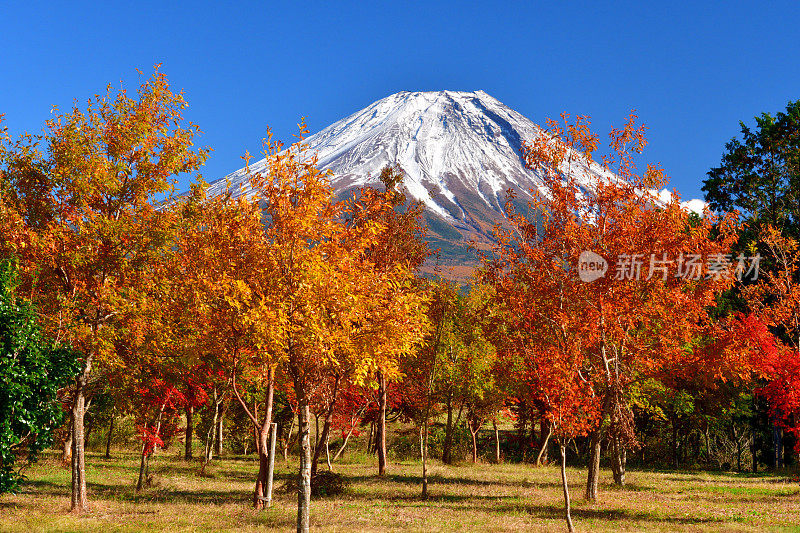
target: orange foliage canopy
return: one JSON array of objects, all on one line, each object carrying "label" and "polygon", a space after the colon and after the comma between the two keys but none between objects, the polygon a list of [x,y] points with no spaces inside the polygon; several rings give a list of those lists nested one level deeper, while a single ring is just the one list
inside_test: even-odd
[{"label": "orange foliage canopy", "polygon": [[149,265],[157,262],[172,229],[167,216],[157,210],[158,196],[172,192],[175,174],[196,171],[206,158],[207,150],[192,150],[192,141],[199,128],[182,124],[182,110],[187,106],[181,94],[171,93],[165,75],[157,72],[139,88],[137,98],[130,98],[124,90],[88,101],[86,110],[76,108],[47,122],[43,137],[23,136],[17,143],[4,142],[0,148],[0,160],[4,169],[0,196],[0,254],[15,254],[19,260],[29,294],[45,317],[53,335],[66,337],[71,344],[89,357],[93,355],[114,360],[115,327],[107,327],[134,310],[138,291],[148,280]]},{"label": "orange foliage canopy", "polygon": [[[700,220],[681,207],[676,193],[669,202],[660,202],[652,191],[663,188],[667,179],[660,167],[648,166],[644,173],[636,174],[635,158],[645,147],[644,127],[636,125],[636,116],[631,114],[623,127],[609,132],[609,152],[600,165],[592,158],[598,147],[598,137],[590,131],[588,118],[580,117],[572,124],[563,115],[563,124],[550,121],[550,128],[524,146],[527,165],[540,173],[542,184],[526,212],[517,212],[508,202],[509,229],[498,228],[495,257],[487,260],[481,277],[495,287],[501,325],[495,336],[511,372],[518,372],[536,401],[544,404],[556,435],[575,436],[594,429],[604,417],[613,416],[618,424],[624,423],[625,392],[632,382],[680,368],[692,358],[693,346],[708,327],[707,310],[717,294],[732,283],[733,271],[710,271],[708,259],[728,254],[736,229],[731,219],[718,220],[708,213]],[[608,267],[604,275],[586,282],[580,275],[581,255],[590,252]],[[703,257],[693,275],[688,275],[688,257]]]}]

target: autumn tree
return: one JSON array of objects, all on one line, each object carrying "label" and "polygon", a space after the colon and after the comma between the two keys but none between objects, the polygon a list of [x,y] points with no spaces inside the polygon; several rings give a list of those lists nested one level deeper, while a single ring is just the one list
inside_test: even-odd
[{"label": "autumn tree", "polygon": [[437,401],[441,402],[446,415],[445,434],[442,456],[442,461],[448,464],[453,463],[454,434],[464,416],[473,438],[473,460],[477,461],[477,434],[485,419],[495,411],[502,399],[495,391],[494,368],[496,355],[494,346],[485,338],[483,330],[486,306],[488,302],[488,287],[477,284],[471,288],[469,294],[465,296],[454,286],[437,293],[446,299],[439,303],[445,306],[444,313],[435,317],[443,322],[436,325],[436,337],[431,339],[431,348],[438,350],[436,375],[433,392]]},{"label": "autumn tree", "polygon": [[334,408],[332,420],[332,430],[341,432],[342,443],[331,459],[331,464],[342,456],[352,436],[358,437],[361,433],[359,428],[370,405],[372,394],[363,386],[351,383],[341,391],[339,399]]},{"label": "autumn tree", "polygon": [[404,400],[421,430],[422,490],[422,499],[428,498],[428,458],[429,424],[431,418],[437,411],[436,385],[443,365],[442,361],[449,329],[452,327],[452,323],[457,292],[452,284],[442,280],[431,280],[427,289],[430,304],[427,309],[428,320],[431,326],[416,357],[405,361],[405,378],[402,383]]},{"label": "autumn tree", "polygon": [[132,396],[137,399],[137,407],[135,411],[135,417],[138,436],[141,441],[140,466],[135,491],[140,492],[145,486],[150,484],[149,477],[149,466],[150,460],[157,448],[165,448],[169,442],[178,432],[178,419],[180,411],[185,408],[187,401],[185,395],[168,380],[158,377],[158,372],[150,372],[142,373],[132,392]]},{"label": "autumn tree", "polygon": [[300,472],[297,531],[308,531],[311,475],[311,449],[309,437],[309,403],[320,378],[334,368],[352,366],[353,382],[362,383],[377,371],[396,372],[396,358],[401,354],[411,352],[423,329],[421,297],[409,289],[414,278],[397,264],[382,272],[368,256],[387,225],[373,218],[361,219],[353,212],[346,215],[344,210],[360,210],[360,204],[343,205],[334,201],[328,173],[319,169],[316,157],[301,140],[307,131],[301,124],[300,141],[286,150],[269,136],[265,142],[266,172],[250,176],[253,189],[262,201],[266,222],[267,253],[272,265],[270,278],[273,285],[271,314],[275,317],[271,348],[279,355],[292,382],[297,403],[300,447]]},{"label": "autumn tree", "polygon": [[[172,331],[178,333],[177,343],[192,346],[196,364],[203,364],[206,371],[222,371],[230,378],[234,394],[258,435],[259,471],[254,489],[253,506],[262,509],[268,497],[266,492],[269,460],[268,454],[276,367],[281,360],[281,354],[272,341],[279,323],[275,287],[272,281],[275,269],[268,251],[260,209],[255,199],[242,196],[235,198],[228,193],[209,198],[201,187],[195,187],[187,198],[175,206],[182,218],[169,268],[173,280],[174,324]],[[236,385],[243,377],[246,381],[259,383],[265,390],[266,406],[260,413],[247,404]],[[190,408],[198,403],[187,402],[187,455],[190,447]],[[196,377],[187,374],[183,387],[189,390],[197,389]],[[187,394],[188,401],[197,395]]]},{"label": "autumn tree", "polygon": [[452,462],[453,435],[463,416],[472,435],[473,462],[477,460],[477,434],[486,419],[499,409],[503,397],[494,388],[495,349],[484,336],[481,327],[486,287],[473,288],[468,296],[461,295],[458,286],[446,280],[435,279],[427,281],[425,289],[429,296],[427,315],[430,327],[417,356],[405,362],[402,386],[404,406],[410,418],[414,419],[420,430],[422,465],[422,497],[428,498],[428,447],[430,418],[437,412],[444,411],[447,415],[442,460],[447,463]]},{"label": "autumn tree", "polygon": [[783,464],[781,431],[785,429],[797,436],[800,432],[800,382],[797,371],[800,367],[800,284],[797,280],[797,273],[800,269],[800,246],[796,240],[782,234],[776,227],[766,226],[758,238],[767,253],[766,258],[772,267],[755,282],[747,285],[741,292],[750,312],[771,332],[773,339],[760,335],[758,347],[761,356],[753,362],[753,368],[768,382],[757,391],[769,399],[772,418],[776,426],[776,435],[773,461],[776,467]]},{"label": "autumn tree", "polygon": [[591,358],[589,352],[583,349],[591,324],[586,324],[581,313],[581,300],[573,297],[565,290],[564,264],[543,253],[532,256],[523,264],[518,263],[504,271],[497,270],[497,264],[491,264],[482,272],[485,279],[492,281],[496,292],[490,293],[493,300],[492,318],[495,322],[490,335],[498,350],[498,356],[504,371],[506,380],[515,384],[513,393],[538,406],[549,432],[546,441],[552,436],[559,445],[562,487],[565,501],[565,519],[570,532],[574,531],[571,517],[569,492],[566,474],[566,445],[573,439],[584,436],[597,427],[603,404],[592,380],[588,379]]},{"label": "autumn tree", "polygon": [[575,438],[585,436],[595,424],[600,413],[601,405],[592,389],[592,384],[583,378],[582,371],[585,366],[584,354],[580,353],[579,338],[567,339],[562,338],[561,350],[550,349],[534,355],[535,365],[531,370],[534,375],[530,376],[538,383],[535,396],[543,407],[543,411],[552,435],[559,447],[560,455],[560,470],[565,507],[565,518],[569,532],[575,531],[572,522],[570,496],[566,472],[566,446]]},{"label": "autumn tree", "polygon": [[[355,199],[346,211],[346,217],[351,228],[361,228],[370,223],[380,223],[381,230],[365,252],[366,259],[381,276],[394,278],[407,285],[406,291],[419,291],[419,287],[414,284],[408,284],[411,274],[421,266],[429,254],[425,237],[425,228],[422,224],[423,207],[420,201],[409,203],[401,188],[405,172],[397,165],[388,165],[381,170],[379,178],[384,190],[370,186],[360,188],[356,193]],[[378,390],[377,446],[379,475],[385,475],[387,461],[386,450],[387,378],[397,378],[393,368],[385,368],[378,366],[375,374]],[[402,331],[389,332],[387,327],[392,323],[384,320],[383,326],[377,327],[385,330],[382,336],[390,341],[374,345],[373,349],[380,347],[387,351],[384,358],[394,366],[392,354],[395,348],[391,339],[395,335],[402,335]]]},{"label": "autumn tree", "polygon": [[[541,174],[542,184],[526,212],[518,212],[508,203],[509,225],[497,228],[498,242],[494,259],[487,261],[483,278],[494,286],[505,317],[511,317],[511,325],[499,343],[503,350],[521,354],[523,361],[549,349],[581,351],[580,377],[592,386],[580,389],[596,396],[601,406],[597,424],[591,428],[590,463],[586,495],[589,500],[596,500],[601,442],[610,425],[614,430],[610,433],[619,440],[614,446],[615,481],[624,484],[624,439],[633,437],[625,392],[633,382],[686,359],[707,324],[707,310],[718,293],[731,284],[733,269],[728,255],[734,229],[727,220],[720,223],[711,215],[697,221],[681,206],[675,194],[669,202],[659,201],[651,191],[663,188],[667,181],[662,169],[649,165],[644,173],[638,174],[633,160],[645,147],[644,129],[631,114],[623,128],[610,131],[609,155],[603,157],[602,166],[592,159],[599,140],[590,130],[588,120],[580,116],[575,123],[550,121],[550,130],[529,141],[524,151],[528,166]],[[597,275],[586,278],[587,254],[597,269]],[[707,267],[716,257],[721,266],[710,271]],[[534,339],[525,331],[537,332]]]},{"label": "autumn tree", "polygon": [[0,159],[4,175],[0,211],[1,252],[19,254],[23,289],[47,318],[45,325],[50,337],[68,342],[81,356],[72,409],[73,439],[71,508],[79,512],[87,507],[84,443],[85,387],[94,367],[113,359],[117,327],[129,312],[129,302],[141,278],[146,275],[153,255],[169,241],[162,226],[162,216],[156,208],[161,198],[173,189],[174,175],[196,171],[206,158],[206,151],[191,148],[198,127],[184,124],[182,114],[187,104],[182,95],[171,92],[166,77],[157,71],[141,85],[135,97],[109,87],[106,95],[90,99],[84,109],[77,107],[46,122],[42,136],[25,135],[15,142],[5,139],[0,150]]}]

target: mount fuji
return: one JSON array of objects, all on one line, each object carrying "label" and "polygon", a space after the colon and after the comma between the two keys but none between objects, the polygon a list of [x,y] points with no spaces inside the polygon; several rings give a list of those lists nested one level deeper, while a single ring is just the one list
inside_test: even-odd
[{"label": "mount fuji", "polygon": [[[355,188],[378,182],[380,170],[388,164],[397,164],[405,173],[403,189],[409,199],[423,202],[431,249],[439,249],[441,264],[445,266],[467,265],[476,261],[475,252],[470,246],[480,249],[490,246],[489,235],[495,222],[503,219],[507,189],[516,191],[516,204],[523,209],[541,182],[536,172],[526,168],[522,155],[522,143],[542,134],[541,128],[524,116],[482,91],[470,92],[438,91],[434,92],[400,92],[386,97],[308,137],[305,141],[318,155],[319,166],[332,172],[331,183],[336,194],[342,197]],[[228,188],[235,195],[253,193],[244,167],[210,184],[208,194],[220,194]],[[598,167],[581,169],[588,189],[592,181],[614,176]],[[265,159],[250,165],[250,172],[264,172],[267,166]]]}]

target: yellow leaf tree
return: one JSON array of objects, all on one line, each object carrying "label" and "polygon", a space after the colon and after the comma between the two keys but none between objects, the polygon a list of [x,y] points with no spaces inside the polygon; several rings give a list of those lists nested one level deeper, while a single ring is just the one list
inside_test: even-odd
[{"label": "yellow leaf tree", "polygon": [[360,382],[380,368],[397,369],[391,362],[399,353],[411,351],[424,326],[422,299],[408,288],[411,281],[407,271],[390,269],[383,272],[369,256],[387,225],[373,216],[353,223],[352,207],[335,201],[328,174],[318,168],[317,159],[302,141],[307,129],[301,124],[300,141],[286,150],[269,136],[265,142],[266,172],[250,176],[253,189],[262,201],[266,222],[265,233],[269,258],[274,321],[271,349],[276,350],[292,382],[298,406],[299,432],[301,451],[297,525],[298,531],[308,531],[311,488],[311,461],[309,434],[309,403],[311,395],[323,376],[335,369],[348,368],[352,380]]},{"label": "yellow leaf tree", "polygon": [[155,255],[169,242],[170,225],[156,208],[160,198],[172,191],[177,174],[197,171],[206,158],[206,150],[193,150],[192,143],[199,130],[193,124],[185,125],[181,115],[186,106],[183,95],[171,92],[166,77],[157,71],[140,86],[135,96],[108,88],[106,95],[90,99],[84,109],[78,107],[47,122],[42,136],[25,135],[15,142],[5,138],[0,148],[1,187],[0,192],[0,254],[14,253],[19,257],[26,289],[46,318],[52,336],[66,340],[82,354],[82,369],[76,380],[72,412],[73,436],[71,509],[80,512],[87,507],[83,422],[86,404],[85,386],[95,365],[103,365],[114,359],[118,327],[135,306],[130,304]]}]

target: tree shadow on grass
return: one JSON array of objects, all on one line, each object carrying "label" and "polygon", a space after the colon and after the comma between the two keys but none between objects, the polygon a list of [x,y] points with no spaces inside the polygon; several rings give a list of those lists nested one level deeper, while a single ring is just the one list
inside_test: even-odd
[{"label": "tree shadow on grass", "polygon": [[[560,506],[541,504],[542,505],[507,501],[512,498],[501,496],[472,496],[443,494],[445,495],[433,495],[426,500],[419,497],[398,496],[389,499],[395,502],[406,502],[411,506],[424,506],[430,504],[435,504],[440,508],[449,508],[456,512],[463,510],[474,511],[478,509],[490,514],[499,514],[504,515],[516,513],[524,513],[542,519],[564,519],[564,508]],[[641,511],[622,509],[579,508],[573,507],[571,512],[573,520],[589,520],[647,522],[662,524],[678,524],[685,525],[716,524],[724,522],[721,518],[702,516],[689,517],[683,516],[668,516]]]},{"label": "tree shadow on grass", "polygon": [[[428,476],[428,481],[429,485],[450,485],[484,487],[514,487],[537,488],[561,488],[561,482],[515,481],[504,480],[496,481],[491,481],[476,479],[443,476],[439,474],[433,474]],[[383,478],[373,475],[363,475],[359,476],[347,476],[352,483],[383,481],[408,485],[422,485],[422,479],[421,475],[389,475]]]},{"label": "tree shadow on grass", "polygon": [[615,484],[603,484],[602,489],[603,491],[619,493],[632,492],[651,492],[655,493],[660,492],[658,487],[650,485],[644,485],[633,483],[626,483],[623,487]]},{"label": "tree shadow on grass", "polygon": [[[711,524],[724,522],[721,518],[700,516],[692,517],[682,517],[667,516],[641,511],[621,509],[573,508],[571,512],[573,519],[580,520],[630,521],[641,522],[651,522],[663,524]],[[533,505],[529,504],[517,505],[502,504],[492,508],[492,511],[500,513],[518,512],[523,511],[530,515],[545,519],[564,519],[564,508],[552,505]]]},{"label": "tree shadow on grass", "polygon": [[694,471],[664,470],[653,470],[652,473],[663,474],[665,480],[679,482],[689,482],[723,484],[754,483],[752,482],[778,484],[789,483],[793,480],[787,475],[783,475],[772,472],[761,472],[757,473],[745,472],[705,471],[700,472]]},{"label": "tree shadow on grass", "polygon": [[[378,499],[388,500],[396,505],[411,507],[425,506],[433,504],[440,508],[448,508],[455,512],[480,510],[490,514],[524,513],[543,519],[563,519],[564,511],[563,507],[554,505],[524,503],[520,496],[511,494],[501,495],[436,494],[436,485],[516,486],[561,487],[561,483],[492,482],[477,480],[464,480],[434,475],[429,477],[429,486],[433,492],[427,499],[423,499],[419,493],[413,494],[379,495]],[[582,508],[578,506],[572,508],[572,515],[574,520],[589,520],[647,522],[658,524],[693,525],[723,523],[721,518],[703,516],[671,516],[638,510],[618,509],[607,509],[592,507]],[[420,485],[422,477],[394,475],[384,479],[389,482]],[[652,487],[630,484],[619,491],[651,491]],[[351,477],[351,481],[381,479],[368,476]],[[368,495],[350,493],[349,497],[370,499]]]},{"label": "tree shadow on grass", "polygon": [[[418,494],[385,496],[381,498],[403,507],[423,507],[434,504],[437,508],[447,508],[455,512],[479,510],[489,514],[527,514],[542,519],[563,519],[564,507],[554,505],[524,503],[516,496],[508,496],[437,494],[433,493],[425,500]],[[698,516],[694,517],[661,515],[644,511],[621,509],[584,508],[572,507],[572,517],[576,520],[598,520],[615,522],[624,521],[682,525],[719,524],[723,522],[721,518]]]},{"label": "tree shadow on grass", "polygon": [[[112,485],[93,482],[87,482],[87,488],[90,500],[95,497],[104,500],[139,503],[162,503],[166,501],[173,503],[193,503],[219,505],[233,503],[249,504],[252,496],[250,492],[239,490],[186,490],[171,488],[161,488],[157,487],[147,488],[137,494],[133,485]],[[23,493],[32,496],[37,496],[69,497],[69,487],[64,485],[46,481],[25,481]]]},{"label": "tree shadow on grass", "polygon": [[233,481],[255,481],[258,471],[256,465],[252,472],[249,471],[226,467],[222,464],[211,462],[207,466],[203,475],[200,474],[202,466],[202,462],[197,462],[191,464],[177,465],[169,463],[156,465],[151,468],[151,472],[159,476],[166,477],[182,476],[190,478],[195,477],[199,479],[223,479]]},{"label": "tree shadow on grass", "polygon": [[439,494],[433,493],[422,499],[421,494],[406,495],[408,494],[401,494],[381,497],[380,499],[400,503],[407,507],[424,507],[430,504],[446,504],[439,507],[451,507],[455,509],[466,508],[474,509],[479,506],[487,507],[497,502],[503,502],[516,497],[510,496],[465,495],[445,494]]}]

